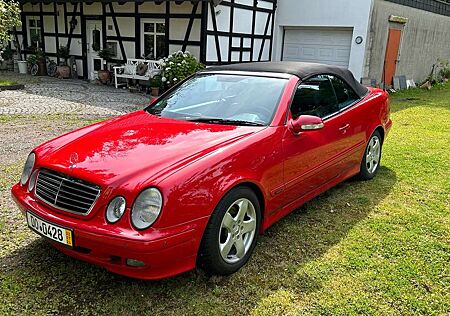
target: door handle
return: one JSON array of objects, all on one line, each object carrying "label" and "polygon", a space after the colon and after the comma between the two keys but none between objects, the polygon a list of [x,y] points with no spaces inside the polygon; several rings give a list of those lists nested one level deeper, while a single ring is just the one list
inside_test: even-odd
[{"label": "door handle", "polygon": [[344,133],[350,128],[350,125],[349,124],[345,124],[345,125],[339,128],[340,131]]}]

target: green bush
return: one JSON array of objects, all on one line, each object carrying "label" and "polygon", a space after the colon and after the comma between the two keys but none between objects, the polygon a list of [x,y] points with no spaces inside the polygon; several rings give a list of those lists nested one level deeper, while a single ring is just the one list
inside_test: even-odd
[{"label": "green bush", "polygon": [[155,75],[150,81],[150,86],[153,88],[160,88],[162,85],[162,77],[159,75]]},{"label": "green bush", "polygon": [[67,65],[67,61],[70,57],[70,50],[68,46],[60,46],[57,51],[57,56],[63,59],[64,59],[66,65]]},{"label": "green bush", "polygon": [[179,51],[170,55],[166,58],[162,59],[162,82],[170,86],[176,84],[191,75],[203,69],[204,69],[204,65],[198,62],[197,60],[190,52],[186,51],[186,52]]},{"label": "green bush", "polygon": [[38,63],[41,59],[45,59],[46,58],[43,51],[39,48],[35,48],[34,51],[34,53],[28,56],[27,61],[29,67],[31,67],[33,65]]},{"label": "green bush", "polygon": [[440,69],[439,74],[442,80],[443,79],[450,79],[450,62],[447,60],[439,60],[438,62],[438,66]]},{"label": "green bush", "polygon": [[1,61],[2,59],[6,61],[8,60],[12,60],[13,58],[14,53],[12,49],[8,47],[7,47],[0,51],[1,56],[0,59]]}]

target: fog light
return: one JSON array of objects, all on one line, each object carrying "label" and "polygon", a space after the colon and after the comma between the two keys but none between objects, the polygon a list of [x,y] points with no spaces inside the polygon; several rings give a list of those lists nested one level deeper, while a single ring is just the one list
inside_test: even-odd
[{"label": "fog light", "polygon": [[128,259],[127,258],[126,263],[128,266],[137,267],[141,267],[145,266],[145,263],[144,262],[133,259]]}]

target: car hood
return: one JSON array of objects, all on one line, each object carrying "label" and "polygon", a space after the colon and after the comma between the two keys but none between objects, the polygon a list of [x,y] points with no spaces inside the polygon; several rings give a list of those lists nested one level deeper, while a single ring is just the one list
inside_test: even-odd
[{"label": "car hood", "polygon": [[166,176],[209,153],[239,140],[261,130],[261,127],[253,127],[218,125],[188,122],[157,117],[149,114],[144,111],[139,111],[67,134],[62,137],[44,144],[41,149],[42,156],[37,151],[40,167],[47,167],[102,186],[125,184],[135,187],[149,183],[155,185]]}]

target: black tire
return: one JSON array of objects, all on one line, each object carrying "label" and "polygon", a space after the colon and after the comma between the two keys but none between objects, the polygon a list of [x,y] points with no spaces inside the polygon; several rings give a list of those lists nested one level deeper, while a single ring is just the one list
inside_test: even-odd
[{"label": "black tire", "polygon": [[[259,202],[255,193],[250,189],[246,187],[236,187],[226,194],[218,204],[212,214],[203,236],[197,260],[197,266],[203,270],[208,274],[213,275],[229,275],[238,271],[241,267],[245,265],[251,256],[256,244],[261,222],[261,211]],[[251,244],[248,240],[248,249],[242,257],[236,262],[227,262],[223,257],[220,250],[221,239],[223,239],[223,230],[227,228],[222,227],[222,222],[226,214],[232,211],[232,207],[237,206],[236,202],[241,200],[248,200],[252,205],[255,212],[256,227]],[[251,218],[246,215],[247,221],[251,221]],[[244,239],[244,232],[240,236]],[[233,252],[233,247],[229,252]],[[237,247],[235,250],[237,256]]]},{"label": "black tire", "polygon": [[[375,131],[370,137],[365,149],[362,160],[360,168],[360,173],[358,174],[358,178],[363,181],[370,180],[374,178],[378,172],[380,166],[382,154],[382,150],[383,140],[379,131]],[[375,139],[379,146],[379,152],[375,155],[373,155],[373,150],[370,149],[373,148],[373,143]],[[376,166],[371,168],[371,163],[372,159],[368,160],[368,157],[374,157],[378,155]]]}]

